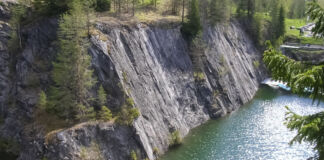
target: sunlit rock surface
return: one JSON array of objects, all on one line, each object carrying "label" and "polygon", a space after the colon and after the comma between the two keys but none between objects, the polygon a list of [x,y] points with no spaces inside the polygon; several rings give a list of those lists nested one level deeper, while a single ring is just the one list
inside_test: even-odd
[{"label": "sunlit rock surface", "polygon": [[194,77],[193,61],[190,57],[191,53],[188,44],[181,34],[179,26],[164,27],[158,26],[147,26],[143,24],[135,24],[131,25],[119,23],[114,24],[101,22],[97,22],[95,26],[96,29],[91,38],[91,46],[88,53],[92,56],[92,66],[99,81],[108,92],[109,108],[117,111],[124,100],[125,94],[133,98],[136,107],[140,110],[141,114],[132,127],[126,127],[103,123],[87,124],[54,132],[51,141],[46,141],[44,132],[39,131],[38,126],[34,124],[35,107],[40,89],[46,91],[52,82],[50,79],[51,63],[55,58],[57,52],[56,39],[57,19],[46,19],[23,29],[24,49],[13,57],[9,54],[7,44],[10,28],[6,23],[8,19],[1,15],[6,12],[1,11],[0,36],[0,114],[4,121],[0,126],[0,137],[12,138],[20,144],[19,160],[40,159],[44,157],[51,159],[80,159],[83,150],[89,149],[90,154],[99,153],[105,159],[125,159],[133,149],[142,158],[154,159],[153,148],[158,148],[162,154],[168,149],[170,132],[178,130],[183,137],[193,128],[212,118],[220,117],[236,109],[253,98],[264,75],[262,72],[261,53],[256,50],[251,41],[238,23],[232,22],[226,26],[222,25],[211,27],[204,31],[203,36],[205,50],[202,56],[203,81],[197,81]]}]

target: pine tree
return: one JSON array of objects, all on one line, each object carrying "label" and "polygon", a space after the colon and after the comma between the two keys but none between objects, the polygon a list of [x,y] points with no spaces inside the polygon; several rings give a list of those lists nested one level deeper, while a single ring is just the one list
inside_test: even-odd
[{"label": "pine tree", "polygon": [[253,18],[253,17],[255,13],[255,0],[247,0],[247,6],[246,4],[247,8],[247,13],[249,18]]},{"label": "pine tree", "polygon": [[105,106],[102,106],[101,109],[98,114],[98,119],[105,121],[108,121],[112,119],[112,114],[110,110]]},{"label": "pine tree", "polygon": [[188,22],[183,24],[182,31],[186,37],[187,36],[190,40],[191,39],[198,35],[198,34],[201,30],[202,29],[200,21],[199,8],[198,4],[198,0],[191,0],[190,10],[189,13],[188,17],[189,21]]},{"label": "pine tree", "polygon": [[210,7],[210,16],[211,24],[214,25],[218,22],[227,22],[229,20],[230,16],[230,7],[229,0],[211,0]]},{"label": "pine tree", "polygon": [[93,110],[89,103],[89,90],[96,81],[92,78],[92,70],[89,69],[90,65],[90,57],[87,53],[87,22],[86,13],[83,12],[83,7],[80,1],[76,0],[72,0],[71,9],[68,14],[63,15],[60,21],[58,35],[59,47],[60,49],[56,60],[53,65],[52,77],[55,83],[55,85],[51,87],[50,97],[51,110],[60,117],[67,119],[76,120],[74,119],[84,120]]},{"label": "pine tree", "polygon": [[22,38],[21,34],[22,22],[25,17],[24,18],[26,11],[26,5],[23,0],[18,0],[19,3],[11,8],[12,12],[12,14],[11,18],[9,22],[10,25],[12,30],[10,33],[10,38],[11,38],[8,43],[8,46],[11,53],[15,53],[19,50],[22,49],[23,45]]},{"label": "pine tree", "polygon": [[47,97],[44,91],[41,91],[39,94],[39,99],[37,105],[38,108],[42,110],[46,110],[47,104]]},{"label": "pine tree", "polygon": [[281,6],[279,11],[278,22],[276,37],[278,38],[282,36],[284,36],[285,32],[286,32],[285,29],[285,13],[284,8],[281,4]]},{"label": "pine tree", "polygon": [[107,97],[106,99],[107,95],[102,85],[101,84],[98,90],[98,98],[97,102],[98,100],[98,105],[101,106],[105,106],[106,105]]},{"label": "pine tree", "polygon": [[278,36],[279,31],[278,33],[278,28],[277,28],[279,24],[278,25],[279,21],[279,2],[278,0],[274,0],[272,4],[270,15],[271,17],[270,31],[272,36],[271,40],[273,44],[279,37]]}]

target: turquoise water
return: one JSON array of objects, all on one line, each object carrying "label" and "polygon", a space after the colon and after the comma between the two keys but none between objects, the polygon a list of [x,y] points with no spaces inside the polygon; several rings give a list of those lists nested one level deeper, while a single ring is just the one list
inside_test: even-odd
[{"label": "turquoise water", "polygon": [[313,104],[311,99],[299,97],[290,93],[273,89],[268,87],[262,87],[258,92],[256,96],[252,101],[233,113],[220,119],[210,121],[200,127],[193,129],[185,139],[183,145],[177,148],[172,149],[163,156],[161,160],[304,160],[314,155],[312,148],[307,144],[297,144],[289,146],[289,142],[295,135],[295,131],[290,131],[283,125],[286,110],[284,106],[289,106],[294,111],[300,114],[309,114],[324,110],[324,105]]}]

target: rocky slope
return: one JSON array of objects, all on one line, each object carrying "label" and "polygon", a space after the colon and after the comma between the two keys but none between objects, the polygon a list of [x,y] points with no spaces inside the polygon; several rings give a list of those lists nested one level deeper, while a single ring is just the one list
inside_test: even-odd
[{"label": "rocky slope", "polygon": [[[181,35],[179,26],[165,27],[140,24],[129,25],[121,23],[97,22],[91,39],[92,45],[89,50],[92,57],[92,64],[99,81],[108,92],[109,107],[113,110],[118,109],[124,100],[124,94],[132,98],[142,115],[134,122],[133,127],[119,126],[114,124],[94,122],[81,124],[71,128],[55,131],[45,136],[35,121],[35,107],[40,89],[45,90],[51,82],[49,74],[51,69],[51,61],[55,58],[56,49],[55,44],[57,25],[57,19],[47,19],[27,27],[23,31],[23,37],[25,42],[24,49],[17,55],[9,55],[6,45],[8,38],[9,29],[8,25],[0,24],[0,114],[4,120],[0,127],[0,134],[2,138],[15,140],[21,146],[18,159],[40,159],[44,157],[51,159],[79,159],[96,156],[103,159],[127,159],[131,151],[135,150],[140,158],[156,159],[152,149],[157,147],[162,154],[168,149],[170,133],[177,130],[183,137],[193,128],[205,122],[211,118],[216,118],[231,112],[252,99],[264,74],[262,73],[261,54],[256,50],[251,41],[238,23],[233,22],[226,26],[220,25],[206,29],[203,34],[204,46],[200,80],[195,79],[192,58],[192,53],[186,42]],[[15,60],[14,66],[10,65],[13,59]],[[3,18],[3,23],[9,19]],[[0,11],[0,15],[5,13]]]}]

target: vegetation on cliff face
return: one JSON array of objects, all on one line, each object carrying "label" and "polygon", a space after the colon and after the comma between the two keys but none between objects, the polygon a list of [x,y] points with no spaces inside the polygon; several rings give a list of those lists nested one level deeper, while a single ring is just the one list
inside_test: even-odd
[{"label": "vegetation on cliff face", "polygon": [[[133,121],[140,116],[140,111],[135,107],[134,100],[129,96],[121,106],[119,112],[112,113],[107,102],[107,94],[103,86],[99,86],[97,93],[91,93],[90,90],[95,90],[97,82],[90,65],[91,59],[88,52],[91,23],[95,11],[100,12],[100,16],[110,16],[121,18],[137,16],[141,13],[151,12],[161,15],[173,15],[182,18],[182,30],[183,36],[188,38],[196,57],[201,57],[204,47],[201,34],[204,25],[210,24],[215,25],[228,22],[234,16],[241,21],[245,22],[248,33],[253,37],[256,43],[261,46],[266,39],[270,39],[275,46],[285,35],[287,28],[285,20],[287,16],[294,18],[304,18],[303,9],[304,3],[300,0],[295,2],[278,0],[269,1],[259,0],[212,0],[208,1],[190,0],[144,0],[140,1],[104,0],[36,0],[30,1],[24,0],[12,8],[13,13],[10,22],[12,29],[8,46],[12,54],[20,51],[24,46],[21,31],[23,25],[34,22],[28,16],[45,18],[43,17],[60,16],[58,35],[58,43],[59,51],[53,65],[51,77],[54,83],[50,88],[40,92],[37,106],[40,111],[36,116],[42,114],[60,118],[60,122],[67,121],[75,123],[92,120],[115,121],[122,125],[132,125]],[[319,98],[323,90],[322,85],[323,67],[294,61],[280,54],[269,45],[268,49],[265,53],[264,61],[272,72],[275,79],[287,81],[296,93],[303,94],[305,86],[314,90],[313,99]],[[315,149],[319,151],[319,155],[323,157],[323,143],[320,139],[323,131],[322,113],[310,116],[299,116],[289,111],[287,126],[291,129],[296,129],[300,132],[294,141],[310,141],[318,145]],[[324,12],[314,3],[310,12],[312,18],[318,21],[315,30],[319,34],[323,32],[320,16]],[[180,133],[176,131],[170,134],[170,144],[175,145],[181,143]],[[207,79],[201,70],[196,70],[193,75],[197,82],[202,82]],[[260,65],[258,61],[252,62],[257,69]],[[124,80],[127,81],[127,77],[123,73]],[[223,73],[227,73],[226,68]]]},{"label": "vegetation on cliff face", "polygon": [[74,0],[71,4],[72,7],[69,14],[64,14],[60,22],[58,36],[59,46],[60,50],[53,65],[52,77],[55,83],[51,88],[49,95],[49,100],[48,111],[52,112],[65,119],[78,120],[85,121],[94,109],[90,104],[90,97],[89,91],[96,81],[92,75],[93,70],[90,70],[90,57],[87,52],[88,43],[86,38],[87,36],[87,23],[83,5],[79,1]]}]

